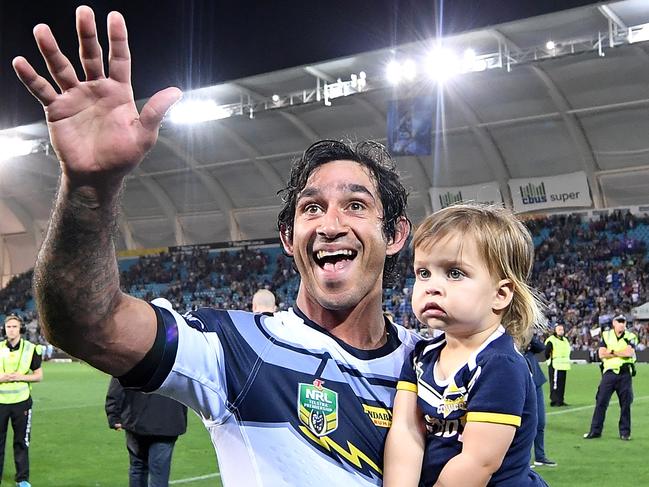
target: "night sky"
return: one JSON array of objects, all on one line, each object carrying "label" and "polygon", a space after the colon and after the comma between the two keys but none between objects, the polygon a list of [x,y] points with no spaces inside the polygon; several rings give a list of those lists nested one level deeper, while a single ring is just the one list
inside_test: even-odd
[{"label": "night sky", "polygon": [[[252,75],[387,47],[434,36],[441,16],[443,33],[450,34],[593,3],[589,0],[450,0],[440,10],[439,1],[409,0],[287,0],[243,1],[169,0],[97,0],[87,2],[95,11],[105,57],[107,53],[105,19],[109,10],[119,10],[126,18],[133,61],[133,85],[136,99],[146,97],[171,84],[186,90]],[[0,129],[43,120],[41,107],[19,83],[10,64],[15,55],[24,55],[43,75],[46,71],[31,34],[33,26],[42,22],[50,25],[63,51],[77,65],[77,73],[82,73],[78,61],[74,14],[79,1],[59,0],[0,0]]]}]

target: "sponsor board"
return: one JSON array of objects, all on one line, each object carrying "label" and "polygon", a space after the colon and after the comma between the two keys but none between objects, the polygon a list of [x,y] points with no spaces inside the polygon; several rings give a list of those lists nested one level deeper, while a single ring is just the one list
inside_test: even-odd
[{"label": "sponsor board", "polygon": [[543,209],[569,207],[592,207],[592,201],[586,175],[582,170],[578,172],[556,176],[533,178],[514,179],[507,181],[510,189],[515,212],[528,212]]},{"label": "sponsor board", "polygon": [[433,187],[429,189],[432,207],[434,211],[436,211],[454,204],[464,202],[476,202],[490,204],[503,204],[502,196],[497,182],[487,182],[479,184],[462,186],[440,187]]}]

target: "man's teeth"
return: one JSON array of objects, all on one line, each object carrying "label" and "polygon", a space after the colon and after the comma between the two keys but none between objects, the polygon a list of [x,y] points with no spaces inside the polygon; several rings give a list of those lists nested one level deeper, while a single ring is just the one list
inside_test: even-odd
[{"label": "man's teeth", "polygon": [[354,253],[350,250],[345,250],[329,251],[321,250],[317,252],[316,256],[318,259],[322,259],[328,257],[335,257],[339,256],[344,257],[351,257]]}]

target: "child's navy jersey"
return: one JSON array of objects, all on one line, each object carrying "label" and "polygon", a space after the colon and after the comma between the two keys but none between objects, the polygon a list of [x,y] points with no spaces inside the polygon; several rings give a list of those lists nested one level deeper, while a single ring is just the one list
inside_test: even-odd
[{"label": "child's navy jersey", "polygon": [[375,487],[381,485],[384,441],[392,418],[392,407],[400,371],[418,337],[401,327],[386,321],[387,343],[376,351],[355,349],[328,333],[296,309],[268,315],[203,308],[181,316],[172,310],[169,301],[159,299],[153,302],[159,325],[156,343],[140,363],[121,380],[124,385],[157,392],[179,400],[199,413],[209,431],[217,453],[223,485],[238,487],[293,487],[323,483],[333,486]]},{"label": "child's navy jersey", "polygon": [[[429,486],[434,484],[446,463],[462,451],[462,434],[466,423],[471,421],[504,424],[516,427],[516,433],[500,467],[493,475],[487,486],[512,487],[545,486],[545,482],[529,467],[531,447],[536,433],[537,421],[535,388],[525,359],[516,349],[512,340],[501,325],[454,375],[443,381],[435,378],[434,371],[440,352],[446,344],[445,335],[418,343],[403,368],[398,388],[418,393],[418,404],[423,412],[426,430],[426,445],[420,485]],[[489,448],[489,438],[484,438],[485,448]]]}]

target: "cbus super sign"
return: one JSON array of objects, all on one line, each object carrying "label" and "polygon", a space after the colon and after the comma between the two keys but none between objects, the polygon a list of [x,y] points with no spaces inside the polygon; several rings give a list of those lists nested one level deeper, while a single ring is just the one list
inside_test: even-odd
[{"label": "cbus super sign", "polygon": [[[548,203],[548,196],[546,192],[545,184],[535,185],[532,183],[527,184],[529,185],[519,187],[522,204],[533,204]],[[564,203],[573,200],[579,200],[581,192],[579,191],[573,191],[575,192],[553,193],[549,194],[549,200],[552,202],[559,202]]]}]

